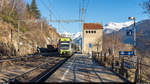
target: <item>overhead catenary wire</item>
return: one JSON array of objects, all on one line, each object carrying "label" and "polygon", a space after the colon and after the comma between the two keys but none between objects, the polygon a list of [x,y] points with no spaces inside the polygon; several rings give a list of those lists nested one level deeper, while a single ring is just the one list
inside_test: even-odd
[{"label": "overhead catenary wire", "polygon": [[[81,20],[81,12],[82,0],[79,0],[79,18],[78,16],[79,20]],[[80,29],[81,24],[79,24],[79,31],[81,31],[81,27]]]},{"label": "overhead catenary wire", "polygon": [[50,7],[47,6],[47,4],[45,4],[44,0],[39,0],[43,6],[48,10],[46,11],[50,11],[51,15],[55,17],[53,18],[57,18],[50,8]]},{"label": "overhead catenary wire", "polygon": [[84,10],[83,9],[84,14],[83,16],[85,19],[87,14],[89,3],[91,1],[88,0],[82,0],[82,7]]},{"label": "overhead catenary wire", "polygon": [[[48,12],[49,10],[50,15],[49,13],[50,18],[48,19],[51,19],[46,21],[50,22],[54,22],[56,21],[52,21],[52,17],[55,17],[53,18],[57,19],[56,15],[52,12],[52,5],[51,7],[52,3],[52,2],[49,1],[50,5],[51,6],[47,6],[47,4],[45,4],[44,0],[39,0],[44,7],[45,7]],[[58,29],[60,28],[56,28],[56,30]],[[59,24],[59,23],[58,22],[58,24]]]},{"label": "overhead catenary wire", "polygon": [[[51,22],[59,22],[57,23],[63,22],[67,23],[70,22],[81,22],[81,20],[48,20]],[[45,8],[49,11],[50,10],[48,6],[46,5],[44,1],[40,0],[40,1]],[[55,17],[56,17],[54,13],[53,13],[51,9],[52,16],[53,15]]]},{"label": "overhead catenary wire", "polygon": [[84,10],[85,14],[85,18],[86,17],[88,9],[88,8],[90,1],[91,0],[86,0],[87,2],[85,8],[85,12]]},{"label": "overhead catenary wire", "polygon": [[[46,3],[45,5],[45,2],[41,0],[40,0],[41,4],[46,8],[46,10],[50,11],[51,15],[50,13],[50,20],[48,20],[48,22],[52,22],[56,23],[54,22],[58,23],[58,25],[61,23],[69,23],[76,22],[80,22],[84,21],[80,18],[85,16],[81,16],[81,7],[84,8],[88,9],[87,8],[87,6],[89,5],[85,4],[86,0],[81,0],[79,6],[79,20],[62,20],[58,19],[56,20],[52,20],[52,14],[55,18],[56,17],[54,13],[52,11],[52,6],[49,6],[48,7]],[[52,5],[52,2],[49,1],[49,3],[51,3],[51,5]],[[83,10],[83,12],[84,12],[84,11]],[[57,27],[57,29],[58,29],[58,28]]]},{"label": "overhead catenary wire", "polygon": [[50,20],[52,20],[52,2],[49,0],[50,2],[49,1],[50,5]]}]

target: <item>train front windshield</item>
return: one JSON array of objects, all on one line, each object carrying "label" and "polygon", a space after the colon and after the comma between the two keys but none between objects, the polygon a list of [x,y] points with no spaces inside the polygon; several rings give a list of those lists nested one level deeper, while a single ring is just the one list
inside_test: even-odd
[{"label": "train front windshield", "polygon": [[60,49],[68,50],[69,48],[69,44],[61,44],[60,47]]}]

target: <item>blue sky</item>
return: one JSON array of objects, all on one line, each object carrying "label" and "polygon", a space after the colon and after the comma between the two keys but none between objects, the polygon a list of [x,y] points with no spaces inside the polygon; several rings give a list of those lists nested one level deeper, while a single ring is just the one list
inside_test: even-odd
[{"label": "blue sky", "polygon": [[[100,22],[104,25],[110,22],[122,22],[129,21],[128,18],[129,16],[133,16],[137,18],[137,22],[138,21],[145,19],[148,19],[148,16],[145,14],[143,14],[143,10],[141,6],[139,4],[143,2],[148,0],[84,0],[85,4],[86,2],[85,8],[87,8],[87,11],[85,17],[85,22]],[[79,9],[81,0],[36,0],[38,7],[42,15],[42,17],[45,17],[46,19],[50,19],[50,10],[49,12],[50,4],[53,13],[52,15],[52,19],[61,19],[66,20],[75,19],[79,19]],[[50,24],[57,29],[58,32],[65,32],[63,31],[74,33],[80,32],[82,29],[81,23],[48,23]],[[31,3],[31,0],[26,0],[30,3]]]}]

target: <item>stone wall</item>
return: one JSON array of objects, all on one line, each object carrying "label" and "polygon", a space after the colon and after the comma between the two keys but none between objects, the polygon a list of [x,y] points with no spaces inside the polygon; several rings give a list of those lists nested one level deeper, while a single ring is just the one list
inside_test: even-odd
[{"label": "stone wall", "polygon": [[[83,38],[84,36],[83,41],[83,52],[86,53],[91,52],[89,51],[100,52],[102,51],[102,47],[103,35],[103,29],[88,29],[84,30]],[[90,47],[89,49],[89,43],[93,44],[92,45],[91,49]],[[90,32],[88,31],[93,31],[93,34],[92,32],[88,33]],[[95,30],[95,34],[94,32]]]}]

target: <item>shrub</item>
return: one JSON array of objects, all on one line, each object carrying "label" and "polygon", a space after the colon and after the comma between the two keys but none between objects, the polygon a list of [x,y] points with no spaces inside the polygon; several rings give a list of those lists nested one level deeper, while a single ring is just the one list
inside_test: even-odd
[{"label": "shrub", "polygon": [[25,26],[21,25],[20,30],[20,31],[24,33],[25,31],[26,33],[26,29]]},{"label": "shrub", "polygon": [[0,18],[1,16],[3,21],[11,24],[16,28],[17,28],[17,20],[15,20],[12,16],[2,15],[1,13]]},{"label": "shrub", "polygon": [[[11,16],[4,15],[0,14],[0,16],[4,22],[5,22],[12,24],[16,29],[18,26],[18,21]],[[25,26],[20,24],[20,31],[24,33],[25,32],[26,32]]]}]

